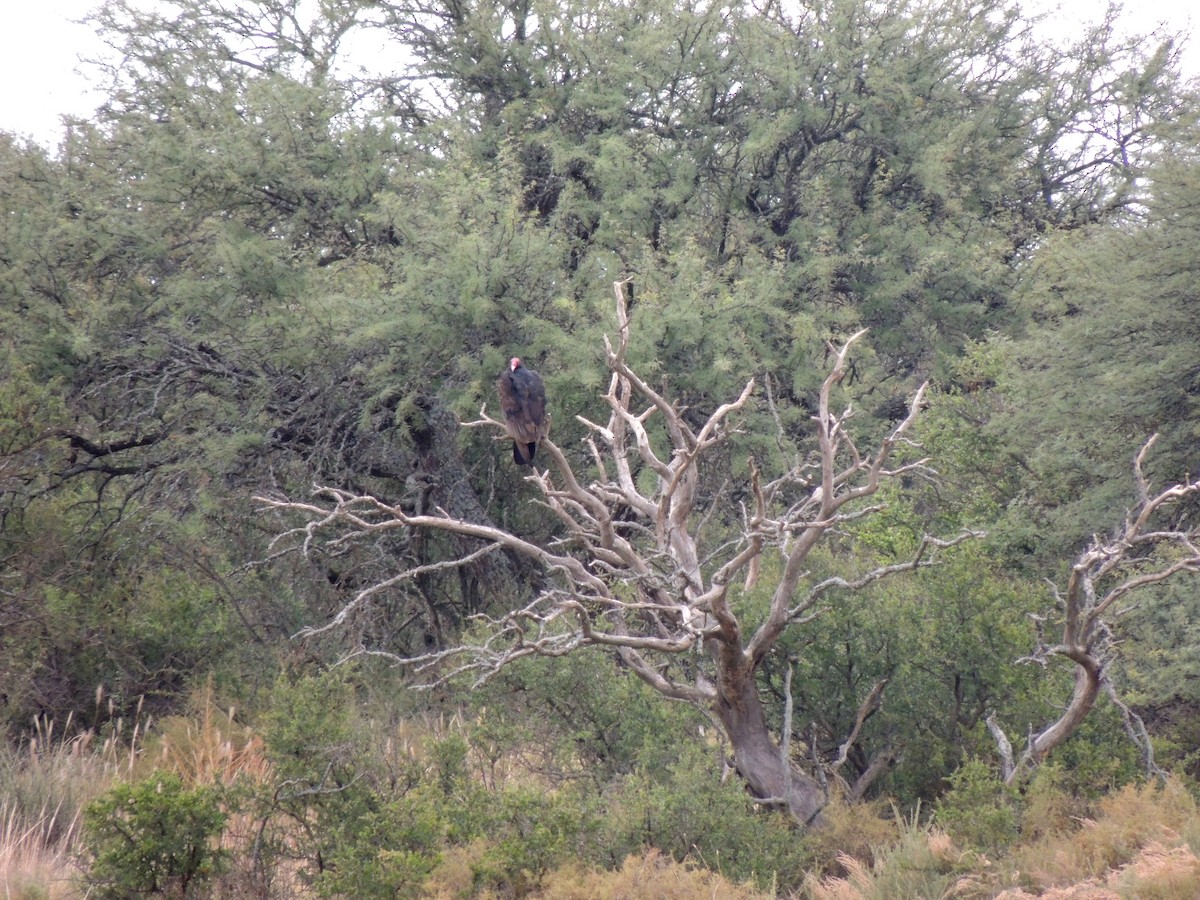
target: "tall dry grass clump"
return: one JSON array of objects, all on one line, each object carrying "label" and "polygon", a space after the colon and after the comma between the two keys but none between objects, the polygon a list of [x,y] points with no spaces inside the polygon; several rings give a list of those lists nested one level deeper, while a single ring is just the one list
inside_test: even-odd
[{"label": "tall dry grass clump", "polygon": [[641,854],[628,856],[619,870],[602,872],[581,870],[573,865],[548,873],[541,889],[534,896],[542,900],[631,900],[635,898],[654,898],[658,900],[766,900],[775,895],[762,892],[748,886],[735,884],[719,873],[679,863],[652,848]]},{"label": "tall dry grass clump", "polygon": [[1191,847],[1182,845],[1171,848],[1154,842],[1141,849],[1136,859],[1109,878],[1122,897],[1136,897],[1145,900],[1191,900],[1200,896],[1200,858]]},{"label": "tall dry grass clump", "polygon": [[258,848],[266,824],[252,803],[237,802],[236,797],[248,795],[272,783],[273,773],[263,738],[237,720],[235,708],[224,709],[218,705],[210,682],[191,697],[187,714],[162,719],[147,740],[137,770],[138,777],[146,777],[155,771],[175,773],[189,786],[206,786],[225,789],[224,795],[230,810],[220,837],[220,849],[226,853],[227,869],[212,885],[219,896],[298,896],[301,888],[283,866],[277,871],[265,870]]},{"label": "tall dry grass clump", "polygon": [[813,873],[804,885],[803,896],[815,900],[894,900],[898,898],[959,898],[963,900],[1195,900],[1200,897],[1200,806],[1182,784],[1172,779],[1164,785],[1129,785],[1100,800],[1089,818],[1064,819],[1060,811],[1074,804],[1068,799],[1034,806],[1033,820],[1021,823],[1027,841],[1015,843],[1004,857],[995,859],[957,849],[948,835],[934,827],[921,826],[915,816],[901,823],[899,837],[879,846],[870,862],[843,852],[836,857],[843,871],[836,876]]},{"label": "tall dry grass clump", "polygon": [[148,737],[138,772],[146,775],[151,770],[165,770],[179,775],[186,783],[229,786],[239,782],[261,785],[270,781],[271,773],[262,738],[236,720],[234,708],[222,710],[216,702],[210,682],[193,696],[188,715],[167,717],[158,723],[152,736]]},{"label": "tall dry grass clump", "polygon": [[[74,733],[70,716],[60,729],[52,719],[37,719],[24,746],[0,745],[0,895],[7,897],[46,897],[69,896],[71,878],[76,874],[73,861],[78,848],[83,808],[107,789],[118,775],[128,774],[139,756],[147,726],[139,717],[129,726],[122,718],[111,721],[102,739],[92,730]],[[97,711],[103,713],[103,691],[97,690]]]},{"label": "tall dry grass clump", "polygon": [[[1094,817],[1081,820],[1077,829],[1051,832],[1033,843],[1014,847],[1011,862],[1026,887],[1042,890],[1081,883],[1090,879],[1104,880],[1113,872],[1134,864],[1148,847],[1154,846],[1172,850],[1186,843],[1186,836],[1200,837],[1200,813],[1196,801],[1178,781],[1170,780],[1164,785],[1129,785],[1098,801]],[[1190,897],[1200,897],[1199,886]]]},{"label": "tall dry grass clump", "polygon": [[66,897],[72,870],[71,853],[76,841],[80,818],[77,812],[66,822],[62,821],[62,806],[43,810],[34,818],[20,811],[16,804],[3,799],[0,803],[0,896],[7,898]]},{"label": "tall dry grass clump", "polygon": [[987,860],[974,854],[964,854],[942,829],[920,824],[918,812],[908,817],[896,816],[895,838],[874,847],[870,861],[841,852],[836,857],[844,873],[839,876],[820,877],[816,872],[805,881],[802,895],[813,900],[901,900],[905,898],[940,898],[948,896],[970,896],[970,891],[954,892],[955,885],[962,881],[958,874],[971,865],[987,867]]},{"label": "tall dry grass clump", "polygon": [[1194,900],[1200,896],[1200,859],[1190,847],[1182,845],[1169,848],[1157,842],[1152,842],[1139,850],[1131,862],[1100,877],[1090,878],[1071,885],[1054,887],[1032,893],[1017,889],[1000,892],[995,900],[1110,900]]},{"label": "tall dry grass clump", "polygon": [[823,827],[806,836],[813,860],[829,862],[824,871],[814,874],[836,876],[856,871],[854,863],[861,864],[862,870],[868,870],[882,848],[894,845],[909,823],[893,809],[890,814],[883,802],[846,803],[836,797],[822,812],[824,822]]},{"label": "tall dry grass clump", "polygon": [[[111,717],[112,707],[98,688],[95,721],[106,721],[100,734],[95,728],[78,732],[70,718],[60,727],[50,720],[36,720],[27,741],[21,746],[0,745],[0,897],[73,897],[72,884],[80,873],[83,809],[120,781],[134,781],[157,769],[177,773],[186,783],[211,785],[266,784],[271,775],[261,739],[235,721],[233,710],[223,711],[215,703],[210,685],[196,694],[190,714],[152,723],[139,706],[132,720]],[[254,822],[234,816],[226,839],[247,845],[253,840]]]}]

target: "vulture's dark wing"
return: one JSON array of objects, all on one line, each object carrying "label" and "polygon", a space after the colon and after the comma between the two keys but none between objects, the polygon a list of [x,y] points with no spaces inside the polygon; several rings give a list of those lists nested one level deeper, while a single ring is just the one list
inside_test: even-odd
[{"label": "vulture's dark wing", "polygon": [[537,373],[519,365],[499,376],[498,387],[507,430],[514,441],[513,460],[519,465],[531,465],[543,427],[545,411],[545,391],[541,378]]}]

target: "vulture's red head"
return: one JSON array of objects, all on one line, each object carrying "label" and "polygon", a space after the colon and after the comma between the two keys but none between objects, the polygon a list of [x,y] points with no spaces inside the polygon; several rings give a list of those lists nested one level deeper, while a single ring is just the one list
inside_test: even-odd
[{"label": "vulture's red head", "polygon": [[510,370],[516,371],[515,370],[522,365],[521,359],[517,357],[513,357],[510,361]]}]

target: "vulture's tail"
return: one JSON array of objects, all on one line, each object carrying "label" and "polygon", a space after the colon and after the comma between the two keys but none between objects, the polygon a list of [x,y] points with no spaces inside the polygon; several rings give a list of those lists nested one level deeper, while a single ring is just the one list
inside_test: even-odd
[{"label": "vulture's tail", "polygon": [[532,466],[537,445],[536,443],[513,442],[513,460],[518,465],[528,465]]}]

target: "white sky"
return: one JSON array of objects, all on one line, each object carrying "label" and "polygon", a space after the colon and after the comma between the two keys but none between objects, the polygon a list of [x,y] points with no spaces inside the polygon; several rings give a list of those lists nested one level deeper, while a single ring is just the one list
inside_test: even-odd
[{"label": "white sky", "polygon": [[[93,87],[94,76],[80,70],[79,58],[100,55],[106,50],[89,27],[72,22],[86,16],[101,0],[28,0],[17,3],[7,3],[0,35],[0,129],[30,137],[44,146],[55,148],[61,135],[61,115],[89,116],[104,99]],[[1200,13],[1189,12],[1196,0],[1127,0],[1123,20],[1131,30],[1148,31],[1161,23],[1192,35],[1192,22],[1200,20]],[[1051,25],[1061,27],[1067,35],[1082,23],[1099,19],[1105,6],[1103,0],[1061,0],[1062,11],[1051,20]],[[1188,46],[1187,75],[1200,73],[1200,46]],[[1055,7],[1058,0],[1026,0],[1026,9],[1045,9]]]},{"label": "white sky", "polygon": [[88,79],[76,72],[79,55],[96,55],[102,45],[89,27],[71,23],[86,15],[96,4],[96,0],[32,0],[6,4],[3,26],[0,30],[0,129],[32,137],[42,145],[57,146],[60,130],[60,113],[87,117],[101,103],[102,97],[91,90]]}]

